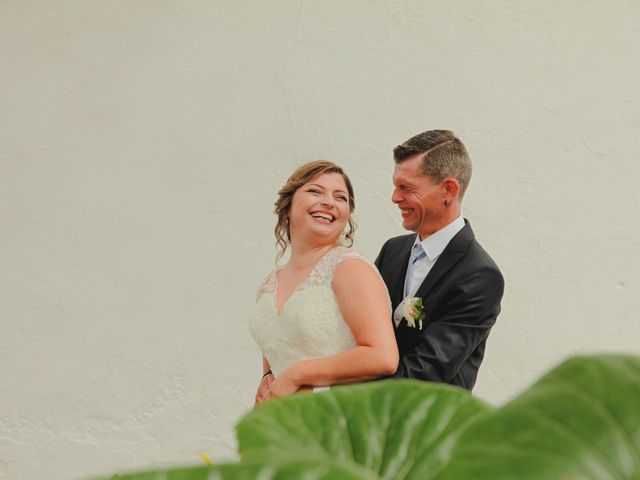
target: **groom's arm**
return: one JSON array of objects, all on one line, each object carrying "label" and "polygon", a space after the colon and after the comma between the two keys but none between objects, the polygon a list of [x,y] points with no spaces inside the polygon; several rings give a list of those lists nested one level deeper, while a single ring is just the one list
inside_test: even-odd
[{"label": "groom's arm", "polygon": [[[497,268],[485,267],[468,274],[454,290],[444,296],[444,303],[437,306],[435,318],[428,319],[421,333],[421,338],[413,353],[402,356],[395,377],[409,378],[448,383],[452,382],[465,362],[469,360],[472,354],[487,337],[498,316],[505,281]],[[474,385],[460,385],[469,389]],[[479,369],[480,359],[474,368]]]},{"label": "groom's arm", "polygon": [[374,263],[379,272],[381,272],[382,265],[384,260],[384,257],[389,241],[388,239],[383,245],[377,257],[376,258]]}]

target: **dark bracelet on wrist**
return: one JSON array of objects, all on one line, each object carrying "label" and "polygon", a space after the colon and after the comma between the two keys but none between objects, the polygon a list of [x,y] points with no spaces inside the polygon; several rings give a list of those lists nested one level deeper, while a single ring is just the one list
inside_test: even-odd
[{"label": "dark bracelet on wrist", "polygon": [[268,370],[268,371],[264,373],[261,379],[262,381],[267,375],[271,375],[273,374],[271,369]]}]

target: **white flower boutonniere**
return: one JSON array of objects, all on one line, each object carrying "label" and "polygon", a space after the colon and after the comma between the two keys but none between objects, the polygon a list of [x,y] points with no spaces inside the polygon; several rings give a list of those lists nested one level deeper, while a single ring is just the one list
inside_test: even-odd
[{"label": "white flower boutonniere", "polygon": [[418,329],[422,330],[423,322],[426,318],[426,316],[421,298],[417,297],[406,297],[403,301],[399,308],[398,322],[395,324],[399,324],[400,321],[405,320],[410,328],[416,328],[416,324],[418,325]]}]

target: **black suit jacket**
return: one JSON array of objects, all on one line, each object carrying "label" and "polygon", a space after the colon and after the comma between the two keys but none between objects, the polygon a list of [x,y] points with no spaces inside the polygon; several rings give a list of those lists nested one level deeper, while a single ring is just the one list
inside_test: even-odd
[{"label": "black suit jacket", "polygon": [[[415,296],[422,298],[426,317],[422,330],[410,327],[403,321],[395,330],[400,356],[400,363],[395,376],[448,383],[471,390],[475,383],[479,367],[483,359],[487,337],[500,311],[500,303],[504,289],[504,280],[496,264],[476,240],[469,222],[465,219],[465,226],[455,235],[440,256],[417,291]],[[389,290],[393,311],[402,302],[405,277],[410,254],[416,235],[410,234],[389,239],[383,246],[375,262]]]}]

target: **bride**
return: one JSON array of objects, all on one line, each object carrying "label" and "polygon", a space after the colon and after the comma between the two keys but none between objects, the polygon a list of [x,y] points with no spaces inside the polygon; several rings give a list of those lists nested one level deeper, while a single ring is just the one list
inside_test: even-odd
[{"label": "bride", "polygon": [[395,374],[399,357],[391,321],[389,297],[385,286],[375,267],[354,250],[340,244],[340,238],[348,225],[346,239],[351,243],[354,230],[351,214],[355,207],[353,189],[349,179],[340,167],[328,161],[314,161],[301,166],[289,178],[278,194],[275,211],[278,219],[274,234],[280,247],[279,260],[290,245],[291,253],[288,262],[267,276],[258,290],[257,300],[250,324],[250,330],[263,355],[263,374],[255,398],[256,405],[271,398],[292,394],[303,389],[364,381]]}]

